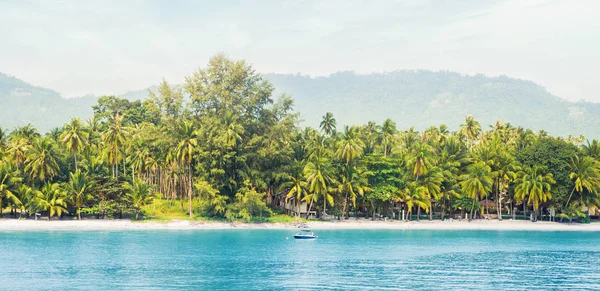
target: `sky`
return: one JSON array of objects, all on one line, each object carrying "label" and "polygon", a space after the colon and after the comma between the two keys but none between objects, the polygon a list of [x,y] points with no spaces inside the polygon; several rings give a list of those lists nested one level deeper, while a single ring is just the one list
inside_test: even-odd
[{"label": "sky", "polygon": [[260,73],[296,73],[321,76],[344,70],[366,73],[411,69],[422,69],[452,71],[470,75],[480,73],[492,76],[504,75],[536,82],[557,96],[573,101],[582,100],[600,102],[600,74],[596,73],[600,65],[600,0],[452,0],[372,1],[336,0],[313,1],[235,0],[212,1],[156,0],[89,1],[85,0],[57,1],[0,0],[0,71],[17,77],[35,85],[54,89],[67,98],[89,94],[116,94],[145,88],[158,83],[164,78],[171,83],[182,83],[185,77],[205,65],[211,56],[221,53],[235,59],[247,59]]}]

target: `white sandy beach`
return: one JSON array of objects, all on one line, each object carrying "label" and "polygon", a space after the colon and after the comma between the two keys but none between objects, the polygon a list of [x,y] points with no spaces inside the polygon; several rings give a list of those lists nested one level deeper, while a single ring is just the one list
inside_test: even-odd
[{"label": "white sandy beach", "polygon": [[[573,224],[550,222],[545,222],[481,220],[467,221],[430,221],[426,220],[406,222],[394,221],[372,221],[368,219],[351,219],[344,221],[312,222],[307,223],[308,227],[315,229],[343,230],[348,229],[375,230],[379,229],[398,230],[508,230],[535,231],[600,231],[600,223],[582,224]],[[128,220],[64,220],[44,221],[8,219],[0,219],[0,231],[40,231],[44,230],[55,231],[106,230],[188,230],[243,229],[293,229],[299,226],[295,224],[271,223],[239,223],[209,222],[175,221],[162,223],[158,222],[136,222]]]}]

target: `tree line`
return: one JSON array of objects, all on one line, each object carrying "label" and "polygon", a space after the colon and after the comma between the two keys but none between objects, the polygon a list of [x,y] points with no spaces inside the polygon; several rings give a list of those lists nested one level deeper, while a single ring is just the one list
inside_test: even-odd
[{"label": "tree line", "polygon": [[158,200],[177,208],[191,217],[208,217],[249,220],[269,216],[285,202],[295,205],[293,213],[299,217],[301,202],[321,217],[332,215],[340,219],[352,216],[383,216],[406,220],[462,217],[513,218],[531,216],[538,219],[551,208],[563,219],[587,221],[600,204],[600,146],[597,140],[553,137],[542,131],[537,132],[498,121],[486,130],[473,116],[467,116],[458,131],[450,131],[446,125],[434,126],[419,132],[413,128],[401,131],[390,118],[381,123],[338,127],[333,113],[325,113],[318,128],[300,127],[301,118],[293,109],[293,99],[285,95],[273,101],[273,86],[244,61],[236,61],[217,54],[206,66],[187,77],[183,86],[171,86],[163,80],[158,90],[143,101],[131,101],[111,96],[101,97],[93,108],[95,116],[86,122],[74,117],[67,125],[42,135],[31,125],[19,127],[11,131],[0,130],[0,205],[6,215],[26,217],[41,213],[50,218],[68,215],[100,218],[129,216],[137,218],[144,216],[148,205]]}]

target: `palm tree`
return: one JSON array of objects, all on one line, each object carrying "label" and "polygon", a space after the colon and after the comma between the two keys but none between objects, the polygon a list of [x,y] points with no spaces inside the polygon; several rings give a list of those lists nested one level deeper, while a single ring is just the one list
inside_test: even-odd
[{"label": "palm tree", "polygon": [[308,185],[308,191],[315,196],[308,196],[318,202],[319,196],[323,196],[323,214],[326,215],[327,202],[332,206],[334,205],[334,201],[333,197],[329,192],[329,187],[333,184],[333,180],[330,175],[329,162],[325,157],[315,156],[305,167],[303,172]]},{"label": "palm tree", "polygon": [[193,217],[192,208],[192,167],[191,165],[195,149],[198,145],[197,136],[197,132],[193,125],[187,121],[182,124],[180,128],[180,132],[181,138],[176,148],[176,154],[177,158],[181,164],[187,164],[188,180],[188,209],[189,217],[192,218]]},{"label": "palm tree", "polygon": [[15,164],[18,171],[20,168],[25,162],[27,157],[27,153],[31,148],[32,146],[26,138],[18,137],[15,136],[15,138],[11,139],[9,143],[7,152],[10,157]]},{"label": "palm tree", "polygon": [[421,142],[417,142],[414,146],[414,148],[410,149],[406,157],[406,165],[407,169],[411,172],[416,181],[418,181],[420,176],[426,174],[428,170],[432,167],[431,154],[431,149],[429,145],[425,143]]},{"label": "palm tree", "polygon": [[321,130],[326,134],[324,135],[330,136],[334,135],[336,130],[336,120],[331,112],[327,112],[322,118],[320,125]]},{"label": "palm tree", "polygon": [[82,148],[85,144],[85,133],[79,118],[72,118],[69,124],[65,125],[64,130],[60,137],[67,148],[73,155],[74,160],[75,170],[77,171],[78,168],[77,163],[77,155]]},{"label": "palm tree", "polygon": [[382,136],[381,136],[383,148],[384,157],[387,157],[391,149],[392,145],[394,141],[394,137],[397,132],[396,125],[392,120],[388,118],[384,122],[382,128]]},{"label": "palm tree", "polygon": [[151,191],[154,189],[151,185],[148,185],[139,180],[134,180],[132,184],[126,182],[122,185],[126,190],[127,196],[131,204],[135,208],[136,214],[135,219],[139,219],[139,215],[143,207],[148,204],[153,202],[157,195]]},{"label": "palm tree", "polygon": [[63,212],[66,212],[67,202],[67,198],[66,194],[60,187],[59,183],[45,183],[41,189],[36,192],[36,203],[42,210],[47,211],[50,219],[55,215],[61,216]]},{"label": "palm tree", "polygon": [[363,152],[364,144],[357,134],[357,127],[350,127],[346,126],[342,138],[339,142],[338,148],[336,152],[336,157],[345,161],[347,166],[349,165],[358,158],[360,158]]},{"label": "palm tree", "polygon": [[[429,206],[429,220],[433,220],[433,201],[439,201],[442,195],[441,192],[441,187],[444,177],[441,169],[437,167],[433,167],[425,174],[421,178],[417,183],[418,185],[422,187],[424,192],[426,196],[430,201]],[[420,215],[420,208],[419,210],[419,217]]]},{"label": "palm tree", "polygon": [[502,199],[508,191],[509,186],[511,182],[517,178],[517,174],[521,169],[519,163],[512,154],[506,151],[501,149],[498,155],[495,156],[496,159],[494,164],[495,166],[492,175],[494,179],[496,186],[496,192],[497,212],[498,220],[502,220]]},{"label": "palm tree", "polygon": [[301,171],[295,171],[295,175],[288,175],[287,180],[282,186],[283,188],[288,190],[287,199],[295,198],[294,199],[297,209],[296,214],[297,220],[300,216],[300,208],[301,202],[307,194],[308,184],[305,180],[303,175]]},{"label": "palm tree", "polygon": [[587,145],[583,145],[582,150],[583,155],[592,157],[593,158],[597,160],[600,160],[600,143],[595,139],[590,143],[589,139],[587,142]]},{"label": "palm tree", "polygon": [[18,197],[14,193],[18,185],[23,179],[18,176],[18,172],[13,170],[10,164],[4,163],[0,161],[0,217],[3,217],[2,213],[3,207],[3,199],[7,199],[16,203],[18,202]]},{"label": "palm tree", "polygon": [[54,142],[49,138],[46,137],[35,140],[33,147],[28,154],[25,167],[25,171],[29,171],[31,176],[39,179],[43,183],[48,179],[50,179],[57,175],[59,168],[57,161],[58,157],[55,148]]},{"label": "palm tree", "polygon": [[77,209],[78,220],[81,220],[81,207],[89,200],[93,198],[91,194],[91,189],[94,183],[86,174],[81,172],[81,171],[77,169],[75,173],[70,173],[70,178],[69,182],[65,185],[66,190],[71,202]]},{"label": "palm tree", "polygon": [[[515,188],[515,199],[517,203],[523,201],[524,209],[524,216],[525,214],[525,205],[533,205],[533,208],[535,220],[537,220],[539,206],[540,202],[546,202],[552,198],[551,191],[551,185],[556,183],[551,173],[546,173],[544,168],[537,166],[527,167],[525,171],[519,173],[520,178],[517,180]],[[524,201],[527,196],[527,202]]]},{"label": "palm tree", "polygon": [[492,184],[492,180],[490,176],[491,170],[489,166],[482,162],[477,162],[477,163],[469,165],[466,170],[466,174],[461,175],[460,178],[461,182],[460,183],[462,191],[470,198],[473,200],[473,206],[470,215],[470,219],[473,219],[473,213],[474,205],[476,200],[486,196],[491,190]]},{"label": "palm tree", "polygon": [[585,189],[590,192],[597,195],[600,187],[600,163],[591,157],[587,156],[579,157],[581,156],[576,156],[569,162],[570,172],[570,179],[574,180],[574,186],[565,204],[565,208],[570,201],[575,191],[581,193]]},{"label": "palm tree", "polygon": [[474,116],[468,115],[465,119],[465,123],[460,125],[460,133],[467,141],[467,145],[470,150],[473,146],[473,143],[476,138],[478,138],[481,132],[481,126],[479,122],[472,117]]},{"label": "palm tree", "polygon": [[121,114],[117,113],[110,120],[108,130],[104,134],[103,139],[107,146],[107,151],[108,159],[112,167],[113,177],[117,177],[118,173],[119,154],[120,154],[125,143],[126,137],[129,132],[127,128],[122,125],[123,117]]},{"label": "palm tree", "polygon": [[[419,210],[422,209],[428,212],[431,201],[427,196],[426,191],[424,187],[420,186],[415,182],[409,182],[404,189],[399,191],[399,197],[398,201],[402,202],[406,204],[408,210],[406,215],[409,221],[411,219],[413,208],[416,206]],[[421,219],[418,215],[417,220]]]}]

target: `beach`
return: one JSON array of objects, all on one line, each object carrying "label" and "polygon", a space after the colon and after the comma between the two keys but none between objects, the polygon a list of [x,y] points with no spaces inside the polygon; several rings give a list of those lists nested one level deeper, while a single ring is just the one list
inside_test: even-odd
[{"label": "beach", "polygon": [[99,230],[195,230],[244,229],[295,229],[301,226],[317,230],[441,230],[492,230],[515,231],[600,231],[600,223],[580,224],[573,224],[542,221],[534,222],[518,220],[514,221],[510,220],[499,221],[495,220],[451,221],[431,221],[427,220],[403,222],[395,220],[381,221],[373,221],[369,219],[351,219],[340,221],[335,220],[329,221],[313,221],[301,224],[267,223],[219,222],[207,222],[180,220],[165,222],[121,220],[54,220],[50,221],[44,220],[32,220],[0,219],[0,231],[76,231]]}]

